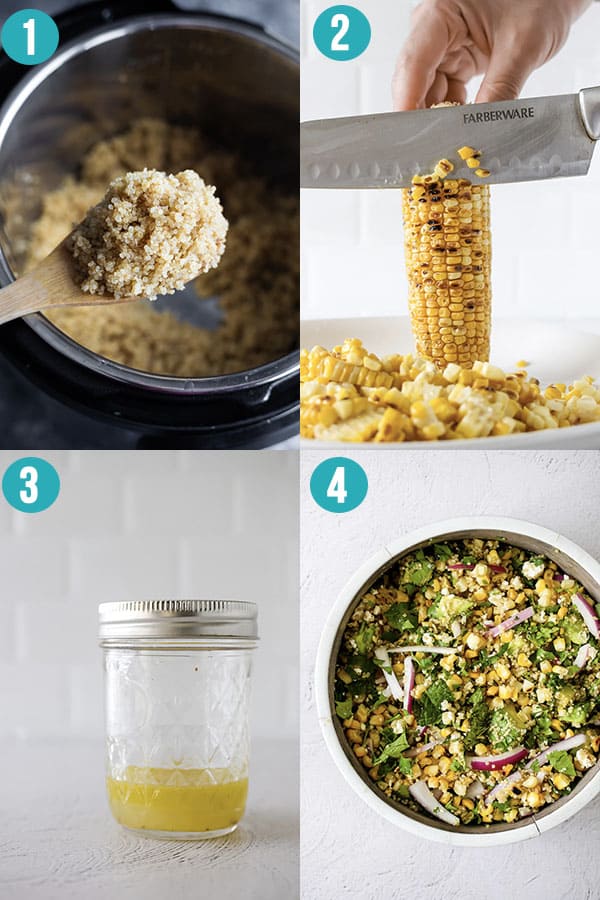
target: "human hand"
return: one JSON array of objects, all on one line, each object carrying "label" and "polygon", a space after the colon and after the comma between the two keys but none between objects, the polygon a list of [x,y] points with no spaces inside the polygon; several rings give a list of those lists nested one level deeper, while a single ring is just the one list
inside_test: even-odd
[{"label": "human hand", "polygon": [[392,85],[394,109],[403,110],[426,107],[445,101],[466,102],[466,83],[477,74],[486,73],[475,101],[484,102],[513,99],[517,97],[530,73],[553,57],[566,41],[572,22],[590,5],[591,0],[422,0],[413,13],[411,32],[398,57]]}]

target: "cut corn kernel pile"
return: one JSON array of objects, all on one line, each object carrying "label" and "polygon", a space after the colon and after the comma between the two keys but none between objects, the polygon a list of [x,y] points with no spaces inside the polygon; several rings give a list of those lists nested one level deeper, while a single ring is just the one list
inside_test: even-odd
[{"label": "cut corn kernel pile", "polygon": [[340,737],[356,764],[387,798],[423,814],[415,787],[434,795],[429,814],[453,825],[484,826],[526,818],[571,792],[584,773],[599,762],[600,644],[578,610],[579,597],[592,607],[594,602],[585,589],[548,558],[500,540],[470,539],[431,543],[393,562],[356,602],[343,634],[335,667],[334,697]]},{"label": "cut corn kernel pile", "polygon": [[349,339],[331,351],[319,346],[301,352],[301,436],[320,440],[390,442],[445,440],[497,436],[549,429],[600,421],[600,389],[588,375],[570,385],[552,384],[545,389],[523,369],[511,375],[488,363],[476,361],[470,370],[450,362],[441,371],[429,360],[411,355],[393,355],[380,358],[366,350],[359,339]]}]

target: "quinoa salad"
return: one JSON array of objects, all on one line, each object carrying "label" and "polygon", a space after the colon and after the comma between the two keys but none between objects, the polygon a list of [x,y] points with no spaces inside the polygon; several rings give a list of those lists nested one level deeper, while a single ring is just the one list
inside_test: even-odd
[{"label": "quinoa salad", "polygon": [[594,601],[583,587],[548,558],[499,539],[448,540],[419,549],[394,562],[360,598],[343,634],[335,670],[335,709],[351,752],[384,796],[452,826],[479,826],[512,822],[532,815],[570,792],[584,773],[598,761],[600,746],[600,621]]}]

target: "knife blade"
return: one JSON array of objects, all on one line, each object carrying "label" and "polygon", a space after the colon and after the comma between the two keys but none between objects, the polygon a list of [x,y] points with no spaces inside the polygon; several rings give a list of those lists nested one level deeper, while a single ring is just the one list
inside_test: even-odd
[{"label": "knife blade", "polygon": [[587,174],[598,133],[600,106],[600,88],[590,88],[575,94],[393,113],[388,113],[305,122],[301,126],[301,188],[387,188],[410,187],[413,175],[430,173],[441,158],[449,158],[456,166],[450,177],[461,177],[480,182],[459,156],[456,151],[466,145],[481,151],[481,166],[491,172],[481,183],[506,183]]}]

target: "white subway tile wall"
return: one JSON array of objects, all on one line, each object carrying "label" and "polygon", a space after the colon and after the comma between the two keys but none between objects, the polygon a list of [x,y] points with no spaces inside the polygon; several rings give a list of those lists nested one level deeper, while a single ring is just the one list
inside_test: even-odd
[{"label": "white subway tile wall", "polygon": [[[138,599],[146,597],[233,597],[258,603],[260,643],[255,659],[252,710],[253,733],[260,738],[292,738],[297,735],[298,581],[298,543],[297,454],[293,452],[81,451],[39,451],[58,469],[62,489],[56,504],[41,514],[26,514],[12,510],[0,494],[0,738],[97,737],[103,734],[103,694],[101,652],[98,647],[97,606],[101,601]],[[10,463],[26,453],[0,450],[0,478]]]},{"label": "white subway tile wall", "polygon": [[[588,177],[494,187],[492,197],[494,314],[498,317],[598,318],[600,286],[589,274],[599,241],[600,152],[597,148]],[[302,315],[304,319],[407,314],[407,287],[405,279],[400,197],[398,191],[329,191],[305,190],[302,199]],[[332,4],[327,0],[304,0],[302,7],[302,120],[391,110],[390,84],[396,55],[408,32],[411,3],[406,0],[361,0],[357,4],[371,21],[372,40],[364,54],[354,61],[338,62],[326,59],[314,46],[311,29],[320,12]],[[574,26],[566,45],[553,60],[533,74],[524,88],[523,96],[567,93],[598,84],[600,69],[600,4],[594,4]],[[476,84],[470,89],[470,100],[475,96]]]}]

